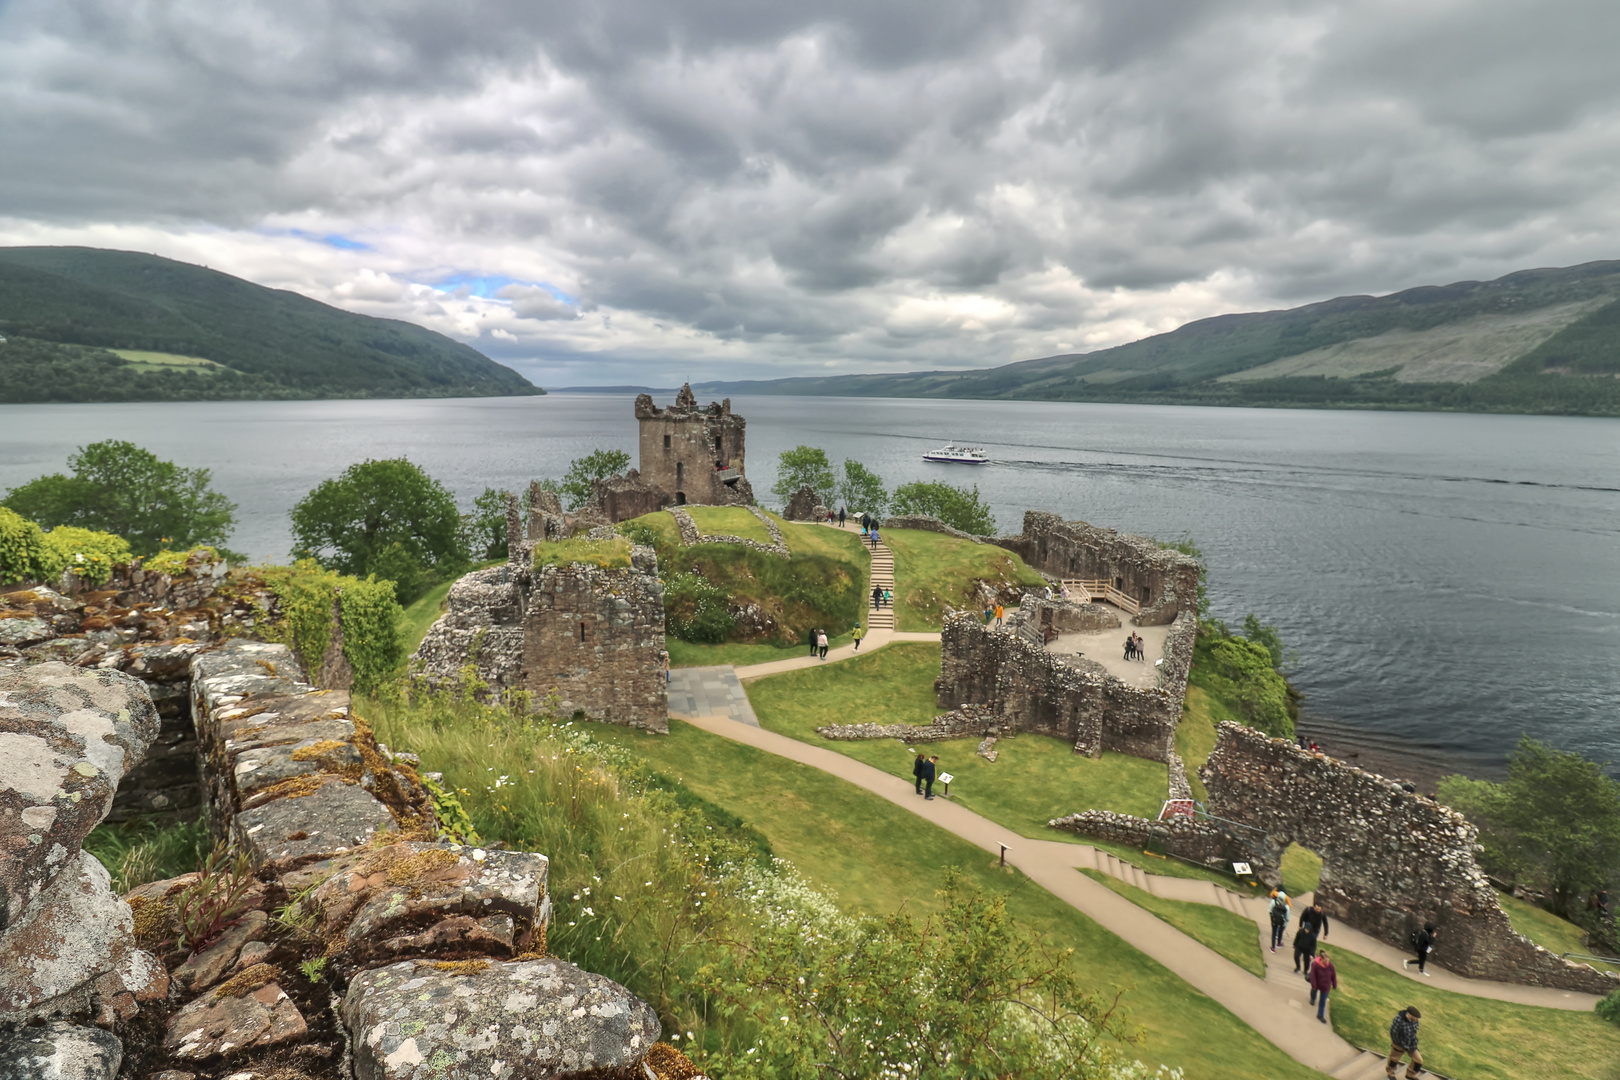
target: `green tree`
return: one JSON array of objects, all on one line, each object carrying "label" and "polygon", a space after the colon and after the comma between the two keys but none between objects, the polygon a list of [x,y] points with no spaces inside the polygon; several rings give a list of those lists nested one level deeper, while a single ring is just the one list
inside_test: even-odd
[{"label": "green tree", "polygon": [[826,454],[823,450],[802,445],[780,453],[777,471],[777,478],[771,489],[774,496],[784,506],[801,487],[808,487],[816,493],[819,502],[826,505],[836,501],[838,490],[837,480]]},{"label": "green tree", "polygon": [[464,569],[469,561],[461,528],[461,517],[451,494],[416,465],[403,459],[369,460],[350,466],[340,477],[323,481],[292,509],[293,558],[314,558],[325,567],[360,578],[369,575],[396,583],[399,603],[410,604],[434,582]]},{"label": "green tree", "polygon": [[915,482],[899,486],[894,493],[892,508],[895,515],[921,515],[934,517],[956,529],[976,535],[986,535],[995,532],[996,524],[992,514],[981,499],[978,488],[955,487],[941,482]]},{"label": "green tree", "polygon": [[1054,950],[1012,922],[1004,898],[963,884],[957,871],[947,870],[943,889],[944,913],[924,921],[904,912],[883,917],[782,920],[764,927],[751,942],[728,951],[711,986],[725,1013],[750,1021],[758,1036],[749,1052],[733,1055],[726,1074],[760,1078],[813,1077],[906,1077],[915,1080],[986,1080],[1013,1076],[1025,1080],[1076,1080],[1119,1075],[1118,1040],[1135,1041],[1113,1018],[1113,1005],[1081,989],[1070,965],[1070,950]]},{"label": "green tree", "polygon": [[463,542],[471,557],[481,560],[491,560],[508,558],[508,545],[506,509],[509,492],[488,486],[474,501],[473,511],[462,516]]},{"label": "green tree", "polygon": [[621,475],[630,467],[630,456],[626,451],[598,449],[585,457],[573,460],[558,489],[566,499],[566,507],[572,511],[588,502],[592,494],[592,482]]},{"label": "green tree", "polygon": [[1273,666],[1271,654],[1263,645],[1239,636],[1202,635],[1195,646],[1194,665],[1197,683],[1239,712],[1249,725],[1276,737],[1293,738],[1294,732],[1287,682]]},{"label": "green tree", "polygon": [[108,440],[84,446],[67,460],[71,475],[53,474],[42,476],[10,491],[3,501],[7,507],[48,529],[68,525],[122,536],[136,555],[151,556],[166,548],[181,550],[204,544],[216,546],[227,558],[240,559],[220,546],[234,528],[236,505],[210,487],[211,471],[203,468],[187,469],[157,458],[154,454],[127,441]]},{"label": "green tree", "polygon": [[890,497],[884,486],[882,479],[859,462],[846,459],[843,465],[844,475],[837,487],[837,501],[853,513],[868,513],[882,519],[886,514]]},{"label": "green tree", "polygon": [[1570,919],[1580,915],[1586,895],[1620,878],[1620,783],[1607,776],[1603,766],[1574,753],[1562,752],[1525,735],[1509,758],[1508,778],[1501,784],[1448,776],[1439,787],[1440,799],[1464,813],[1478,826],[1487,869],[1514,877],[1530,877],[1545,886],[1551,910]]}]

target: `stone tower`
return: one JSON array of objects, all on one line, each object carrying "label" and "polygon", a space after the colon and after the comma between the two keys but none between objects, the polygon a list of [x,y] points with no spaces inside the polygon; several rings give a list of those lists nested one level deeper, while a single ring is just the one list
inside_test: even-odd
[{"label": "stone tower", "polygon": [[683,385],[672,407],[658,408],[648,393],[637,396],[634,410],[639,423],[639,479],[642,484],[668,493],[670,504],[751,505],[755,501],[744,473],[746,419],[732,413],[729,399],[700,409],[689,385]]}]

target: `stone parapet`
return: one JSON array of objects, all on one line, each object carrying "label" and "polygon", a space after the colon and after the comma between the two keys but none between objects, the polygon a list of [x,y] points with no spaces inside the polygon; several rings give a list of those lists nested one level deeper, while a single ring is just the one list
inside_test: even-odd
[{"label": "stone parapet", "polygon": [[1110,811],[1093,809],[1049,821],[1048,827],[1145,850],[1166,854],[1225,871],[1233,861],[1255,861],[1247,847],[1209,822],[1177,817],[1162,821],[1146,819]]},{"label": "stone parapet", "polygon": [[926,726],[899,724],[862,723],[824,726],[816,729],[821,737],[836,741],[864,741],[891,738],[909,744],[933,742],[966,737],[982,733],[996,722],[990,709],[981,706],[967,705],[935,718],[932,724]]},{"label": "stone parapet", "polygon": [[995,542],[994,538],[972,534],[955,528],[937,518],[927,515],[895,515],[882,522],[883,529],[906,529],[933,532],[978,543]]},{"label": "stone parapet", "polygon": [[1330,914],[1367,933],[1405,949],[1413,931],[1431,921],[1441,932],[1433,959],[1460,974],[1602,994],[1620,987],[1620,977],[1564,961],[1514,932],[1477,860],[1477,830],[1459,813],[1392,780],[1227,721],[1219,726],[1216,747],[1200,772],[1209,794],[1209,813],[1256,829],[1256,845],[1275,866],[1287,844],[1295,841],[1322,856],[1323,868],[1317,899]]}]

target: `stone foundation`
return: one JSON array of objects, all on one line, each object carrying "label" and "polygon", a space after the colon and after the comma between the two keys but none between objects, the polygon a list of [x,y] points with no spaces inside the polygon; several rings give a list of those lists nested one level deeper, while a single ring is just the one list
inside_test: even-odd
[{"label": "stone foundation", "polygon": [[1170,623],[1182,612],[1196,612],[1198,572],[1197,560],[1143,538],[1089,525],[1079,521],[1065,521],[1050,513],[1027,511],[1021,535],[995,538],[992,542],[1018,553],[1028,565],[1056,579],[1096,579],[1108,582],[1142,606],[1132,621],[1137,625],[1161,625]]},{"label": "stone foundation", "polygon": [[1564,961],[1514,932],[1477,860],[1476,830],[1462,815],[1426,797],[1406,791],[1399,783],[1228,721],[1219,726],[1217,746],[1200,772],[1209,793],[1209,813],[1258,829],[1255,844],[1266,863],[1276,866],[1285,847],[1295,841],[1322,856],[1323,871],[1316,899],[1332,916],[1398,947],[1407,949],[1410,933],[1430,921],[1440,929],[1435,961],[1469,977],[1497,979],[1602,994],[1620,987],[1620,977]]}]

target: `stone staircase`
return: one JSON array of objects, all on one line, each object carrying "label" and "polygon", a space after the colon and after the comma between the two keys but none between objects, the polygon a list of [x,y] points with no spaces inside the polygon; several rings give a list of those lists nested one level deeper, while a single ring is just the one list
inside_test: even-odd
[{"label": "stone staircase", "polygon": [[881,587],[896,593],[895,586],[893,553],[879,537],[875,550],[868,539],[866,543],[871,553],[870,582],[866,596],[869,631],[893,631],[895,627],[893,606],[887,603],[879,610],[870,609],[872,588]]}]

